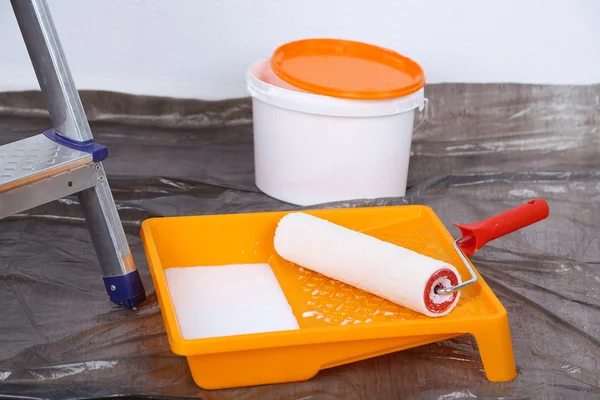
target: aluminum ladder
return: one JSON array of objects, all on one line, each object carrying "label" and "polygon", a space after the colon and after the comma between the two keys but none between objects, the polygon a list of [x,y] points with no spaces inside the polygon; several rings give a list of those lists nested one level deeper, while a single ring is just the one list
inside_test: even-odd
[{"label": "aluminum ladder", "polygon": [[14,142],[0,147],[0,219],[4,218],[73,194],[77,193],[103,275],[104,283],[110,300],[123,307],[134,307],[145,300],[145,291],[131,254],[102,163],[108,155],[107,148],[95,143],[86,115],[66,61],[46,0],[10,0],[24,40],[52,121],[53,128],[35,136]]}]

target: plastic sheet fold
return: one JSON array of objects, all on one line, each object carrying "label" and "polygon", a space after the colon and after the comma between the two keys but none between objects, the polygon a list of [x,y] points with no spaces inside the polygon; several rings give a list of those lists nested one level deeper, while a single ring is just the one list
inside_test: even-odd
[{"label": "plastic sheet fold", "polygon": [[[299,209],[262,195],[253,184],[253,146],[250,107],[247,99],[213,103],[140,97],[104,92],[86,92],[82,95],[97,141],[109,147],[110,156],[104,163],[132,251],[148,293],[148,300],[136,310],[119,309],[106,298],[97,259],[76,197],[66,198],[0,221],[0,398],[77,399],[122,396],[222,399],[477,399],[540,398],[600,399],[600,113],[600,86],[568,86],[439,84],[425,87],[430,102],[428,120],[415,132],[407,196],[319,205],[315,208],[425,204],[431,206],[456,238],[460,234],[453,224],[481,220],[536,197],[546,198],[550,206],[549,219],[488,244],[471,259],[508,311],[519,377],[507,383],[491,383],[485,377],[474,338],[466,336],[326,370],[307,382],[206,392],[193,384],[185,359],[171,353],[139,236],[139,224],[148,217]],[[5,143],[41,132],[49,127],[38,92],[0,94],[0,142]]]}]

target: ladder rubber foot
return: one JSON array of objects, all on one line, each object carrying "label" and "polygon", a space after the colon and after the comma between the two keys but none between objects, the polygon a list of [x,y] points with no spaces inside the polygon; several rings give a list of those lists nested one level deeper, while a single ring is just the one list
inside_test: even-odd
[{"label": "ladder rubber foot", "polygon": [[139,272],[136,270],[127,274],[103,278],[108,295],[110,300],[116,304],[122,307],[132,308],[142,303],[146,298],[144,287],[140,277]]}]

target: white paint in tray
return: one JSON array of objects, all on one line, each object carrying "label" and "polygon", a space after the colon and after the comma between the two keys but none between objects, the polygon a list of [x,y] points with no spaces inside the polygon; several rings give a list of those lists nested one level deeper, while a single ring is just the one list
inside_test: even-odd
[{"label": "white paint in tray", "polygon": [[299,329],[299,325],[285,296],[269,264],[233,264],[229,265],[171,268],[165,270],[167,284],[181,333],[184,339],[196,339]]}]

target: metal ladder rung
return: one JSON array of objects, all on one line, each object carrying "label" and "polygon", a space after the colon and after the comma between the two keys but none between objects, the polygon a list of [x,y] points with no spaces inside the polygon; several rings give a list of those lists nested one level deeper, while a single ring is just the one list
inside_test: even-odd
[{"label": "metal ladder rung", "polygon": [[68,148],[49,139],[43,133],[35,136],[0,146],[0,194],[11,191],[61,173],[86,165],[93,164],[92,154]]},{"label": "metal ladder rung", "polygon": [[105,179],[96,168],[91,154],[63,146],[47,138],[44,133],[15,142],[0,147],[0,219],[64,197],[95,186],[99,179]]}]

